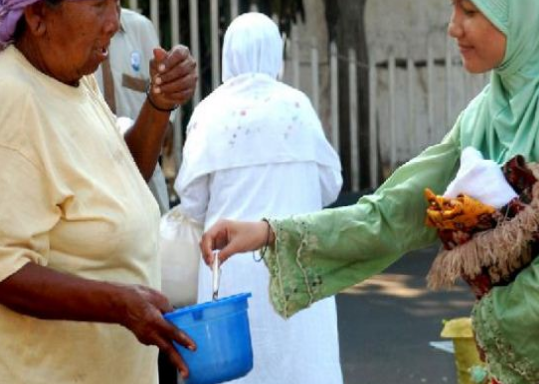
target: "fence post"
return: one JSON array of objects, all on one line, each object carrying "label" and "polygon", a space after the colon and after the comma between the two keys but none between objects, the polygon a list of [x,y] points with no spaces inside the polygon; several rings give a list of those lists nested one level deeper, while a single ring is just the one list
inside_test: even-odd
[{"label": "fence post", "polygon": [[129,3],[130,10],[131,9],[135,11],[139,12],[138,1],[139,0],[130,0]]},{"label": "fence post", "polygon": [[414,61],[410,56],[407,60],[407,72],[408,94],[408,144],[409,152],[407,156],[410,158],[418,152],[417,143],[417,139],[419,136],[417,132],[416,115],[416,99],[417,97],[415,93],[415,66]]},{"label": "fence post", "polygon": [[[445,73],[446,91],[446,115],[445,124],[440,124],[440,131],[444,132],[448,129],[446,127],[450,126],[452,118],[452,99],[451,101],[452,93],[451,87],[452,81],[452,58],[451,47],[452,39],[448,36],[446,39],[446,46],[445,63],[446,69]],[[436,140],[440,139],[441,135],[436,136]]]},{"label": "fence post", "polygon": [[331,98],[331,130],[332,132],[331,139],[333,146],[338,153],[340,152],[339,137],[339,90],[338,63],[338,51],[337,46],[335,40],[330,43],[330,70],[331,92],[330,90]]},{"label": "fence post", "polygon": [[292,51],[292,62],[293,78],[292,82],[294,87],[298,89],[300,88],[300,55],[299,48],[298,33],[297,26],[294,24],[291,29],[291,39],[292,43],[291,47]]},{"label": "fence post", "polygon": [[389,105],[390,127],[390,167],[392,172],[396,168],[397,160],[397,139],[396,131],[397,127],[396,118],[396,63],[395,56],[392,51],[389,56],[388,62],[389,76]]},{"label": "fence post", "polygon": [[430,39],[427,39],[428,44],[427,49],[427,74],[428,80],[427,80],[428,114],[427,142],[423,144],[425,147],[431,144],[433,141],[435,106],[435,99],[434,95],[435,91],[435,82],[434,73],[435,69],[434,65],[433,48]]},{"label": "fence post", "polygon": [[318,47],[316,43],[316,38],[313,37],[311,43],[311,63],[312,85],[312,100],[314,108],[318,114],[319,110],[320,98],[319,90],[320,86],[319,85],[320,81],[319,76],[319,56]]},{"label": "fence post", "polygon": [[[181,160],[183,143],[182,110],[183,109],[179,108],[173,121],[173,140],[173,156],[175,167],[175,171],[178,171]],[[179,0],[170,0],[171,26],[171,41],[173,47],[180,43],[180,17]]]},{"label": "fence post", "polygon": [[177,46],[180,42],[180,18],[179,11],[180,13],[179,4],[179,0],[170,0],[171,23],[171,40],[172,46]]},{"label": "fence post", "polygon": [[221,76],[220,71],[220,53],[219,30],[219,17],[218,0],[210,0],[211,26],[211,46],[212,68],[212,84],[214,90],[220,85]]},{"label": "fence post", "polygon": [[239,14],[239,0],[231,0],[230,2],[230,6],[231,20],[234,20]]},{"label": "fence post", "polygon": [[360,169],[358,122],[358,109],[357,76],[357,66],[356,53],[354,49],[350,48],[348,52],[349,86],[349,103],[350,125],[350,142],[351,164],[351,183],[352,191],[359,191]]},{"label": "fence post", "polygon": [[379,178],[378,171],[378,141],[377,118],[377,74],[376,63],[374,59],[371,59],[369,65],[369,115],[370,157],[370,175],[371,177],[370,182],[373,189],[377,187]]},{"label": "fence post", "polygon": [[160,38],[160,33],[159,12],[159,0],[151,0],[150,3],[150,18],[152,21],[156,30],[159,40]]},{"label": "fence post", "polygon": [[[200,63],[200,53],[199,30],[199,19],[198,4],[198,0],[189,0],[190,27],[191,53],[197,63]],[[198,80],[193,98],[193,105],[196,106],[200,102],[201,98],[201,82]]]}]

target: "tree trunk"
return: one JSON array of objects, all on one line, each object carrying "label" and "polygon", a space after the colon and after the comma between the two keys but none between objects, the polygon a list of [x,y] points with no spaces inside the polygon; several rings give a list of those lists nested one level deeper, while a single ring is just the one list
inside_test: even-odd
[{"label": "tree trunk", "polygon": [[[336,41],[339,52],[339,113],[340,117],[339,124],[341,160],[343,164],[344,182],[343,190],[351,190],[351,146],[358,146],[360,155],[360,189],[366,188],[370,185],[369,130],[369,86],[368,57],[364,19],[365,6],[366,0],[325,0],[326,8],[326,17],[330,39],[332,41]],[[350,139],[350,86],[348,62],[345,58],[350,48],[354,49],[359,63],[357,69],[358,109],[358,121],[359,127],[358,142],[352,143]]]}]

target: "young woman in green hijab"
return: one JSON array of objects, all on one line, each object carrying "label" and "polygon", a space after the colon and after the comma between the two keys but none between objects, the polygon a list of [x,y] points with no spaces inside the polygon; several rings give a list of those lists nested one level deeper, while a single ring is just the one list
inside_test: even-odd
[{"label": "young woman in green hijab", "polygon": [[[409,251],[431,245],[436,241],[436,231],[425,226],[425,212],[427,205],[422,193],[427,186],[440,195],[457,173],[461,150],[472,145],[487,159],[492,159],[501,165],[516,155],[523,155],[527,161],[539,161],[539,15],[537,0],[453,0],[453,13],[448,33],[457,40],[465,68],[473,74],[493,70],[490,83],[460,115],[455,125],[440,144],[432,146],[400,168],[372,195],[362,197],[355,205],[287,219],[252,222],[220,221],[205,234],[201,243],[206,261],[212,263],[212,249],[220,249],[221,262],[235,253],[262,248],[266,251],[264,260],[271,274],[270,290],[274,307],[285,318],[317,301],[379,273]],[[502,384],[539,384],[539,257],[531,265],[521,271],[515,281],[507,286],[495,287],[474,306],[473,319],[477,340],[486,355],[492,377]]]}]

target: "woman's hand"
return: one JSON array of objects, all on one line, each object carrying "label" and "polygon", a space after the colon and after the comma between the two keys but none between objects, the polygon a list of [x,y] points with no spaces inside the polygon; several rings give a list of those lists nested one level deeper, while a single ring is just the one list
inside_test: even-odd
[{"label": "woman's hand", "polygon": [[147,345],[154,345],[168,353],[171,359],[184,377],[188,375],[188,369],[185,363],[173,346],[172,340],[192,350],[196,349],[194,342],[184,333],[176,328],[163,318],[163,314],[173,310],[164,294],[147,287],[138,285],[128,285],[82,278],[61,272],[29,262],[18,271],[0,283],[0,303],[16,312],[44,320],[58,320],[96,322],[121,325],[133,332],[140,342]]},{"label": "woman's hand", "polygon": [[271,228],[266,221],[254,222],[246,222],[225,220],[221,220],[211,227],[202,237],[200,244],[201,249],[206,264],[211,266],[213,262],[213,250],[220,250],[219,257],[221,263],[236,253],[251,251],[259,249],[264,246],[273,244],[275,236]]},{"label": "woman's hand", "polygon": [[187,47],[179,45],[167,52],[161,48],[154,49],[154,57],[150,62],[150,73],[151,83],[150,96],[153,103],[160,108],[164,110],[172,109],[187,102],[193,95],[195,91],[198,77],[196,62]]},{"label": "woman's hand", "polygon": [[173,340],[177,343],[193,351],[196,350],[196,346],[192,339],[182,331],[175,327],[163,318],[163,314],[174,310],[165,296],[159,292],[144,286],[136,285],[134,286],[125,286],[123,293],[121,302],[125,303],[122,319],[120,319],[121,324],[134,333],[137,338],[142,344],[149,345],[155,345],[163,351],[167,353],[170,359],[178,369],[184,379],[188,377],[189,373],[189,369],[180,355],[175,348],[172,342]]}]

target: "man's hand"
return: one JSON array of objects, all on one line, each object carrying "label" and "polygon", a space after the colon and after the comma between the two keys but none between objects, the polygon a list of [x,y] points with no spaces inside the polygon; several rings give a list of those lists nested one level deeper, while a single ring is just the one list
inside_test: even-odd
[{"label": "man's hand", "polygon": [[150,92],[151,101],[159,108],[165,110],[170,110],[175,108],[176,106],[185,104],[193,95],[195,91],[198,78],[196,61],[192,57],[188,48],[179,44],[173,48],[168,52],[161,48],[154,48],[154,57],[150,62],[150,77],[151,79]]}]

